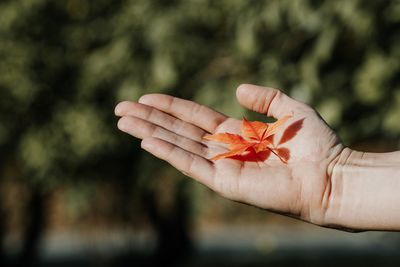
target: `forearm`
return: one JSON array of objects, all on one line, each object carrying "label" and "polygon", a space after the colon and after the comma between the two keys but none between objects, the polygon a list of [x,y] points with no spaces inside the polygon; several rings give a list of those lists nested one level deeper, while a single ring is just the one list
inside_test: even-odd
[{"label": "forearm", "polygon": [[357,230],[400,230],[400,152],[384,153],[367,153],[354,151],[349,149],[345,149],[337,160],[332,172],[331,181],[332,190],[329,209],[326,214],[326,220],[329,224]]}]

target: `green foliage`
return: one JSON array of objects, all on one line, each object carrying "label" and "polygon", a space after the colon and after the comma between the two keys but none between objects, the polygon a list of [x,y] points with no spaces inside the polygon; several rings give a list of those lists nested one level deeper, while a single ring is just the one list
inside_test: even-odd
[{"label": "green foliage", "polygon": [[372,136],[395,137],[399,135],[400,97],[399,73],[400,45],[399,31],[400,5],[396,0],[376,1],[341,0],[333,1],[291,0],[250,1],[246,0],[177,0],[173,1],[143,0],[128,1],[118,0],[59,0],[10,0],[0,3],[0,150],[5,161],[17,161],[28,182],[47,188],[62,183],[82,179],[95,183],[99,179],[132,179],[139,182],[127,183],[133,187],[140,185],[149,178],[137,178],[145,166],[154,166],[157,161],[147,157],[141,160],[141,153],[136,143],[116,131],[113,107],[120,100],[134,100],[144,93],[161,92],[196,100],[234,116],[241,117],[243,111],[235,101],[234,92],[238,84],[246,82],[281,88],[287,93],[316,107],[322,115],[342,136],[347,144]]}]

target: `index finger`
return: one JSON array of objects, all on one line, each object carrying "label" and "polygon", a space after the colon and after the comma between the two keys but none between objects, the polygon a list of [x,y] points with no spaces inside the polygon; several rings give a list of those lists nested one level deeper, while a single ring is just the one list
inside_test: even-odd
[{"label": "index finger", "polygon": [[146,105],[151,106],[162,111],[170,114],[177,118],[190,123],[199,127],[210,133],[214,133],[218,126],[228,118],[226,116],[203,105],[201,105],[192,101],[186,100],[171,96],[162,94],[149,94],[141,97],[138,102]]}]

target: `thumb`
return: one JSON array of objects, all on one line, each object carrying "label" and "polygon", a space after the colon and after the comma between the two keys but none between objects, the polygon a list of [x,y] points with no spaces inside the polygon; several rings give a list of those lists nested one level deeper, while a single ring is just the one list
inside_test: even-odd
[{"label": "thumb", "polygon": [[276,89],[248,84],[242,84],[237,88],[236,95],[238,102],[243,106],[251,110],[261,113],[274,117],[278,119],[282,117],[290,114],[296,110],[301,109],[310,109],[307,105],[291,98],[280,91]]}]

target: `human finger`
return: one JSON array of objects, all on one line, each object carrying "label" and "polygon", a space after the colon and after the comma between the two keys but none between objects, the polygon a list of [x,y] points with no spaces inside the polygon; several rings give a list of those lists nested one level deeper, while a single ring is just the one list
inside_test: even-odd
[{"label": "human finger", "polygon": [[148,121],[154,124],[162,127],[168,130],[177,134],[193,140],[201,142],[203,136],[207,133],[200,128],[189,123],[181,120],[157,109],[148,105],[142,104],[135,102],[125,101],[118,104],[115,109],[115,114],[118,116],[134,116],[141,119]]},{"label": "human finger", "polygon": [[214,133],[220,124],[224,122],[227,118],[226,116],[203,105],[201,105],[192,101],[186,100],[171,96],[162,94],[149,94],[143,96],[139,99],[139,103],[151,106],[169,114],[184,121],[188,122],[210,133]]},{"label": "human finger", "polygon": [[215,170],[214,164],[210,161],[202,157],[173,144],[158,138],[150,137],[142,140],[141,147],[155,156],[168,162],[174,167],[186,175],[189,176],[203,184],[209,187],[213,187],[213,182]]},{"label": "human finger", "polygon": [[249,84],[242,84],[237,88],[236,95],[239,103],[243,106],[251,110],[255,111],[259,113],[267,114],[267,116],[272,116],[279,119],[300,109],[303,110],[312,110],[307,105],[291,98],[279,90],[271,88],[258,86]]},{"label": "human finger", "polygon": [[137,138],[143,139],[145,138],[154,137],[168,142],[200,156],[207,157],[208,149],[204,144],[200,143],[188,138],[179,135],[150,122],[136,117],[130,116],[124,116],[119,119],[117,126],[120,130],[129,134]]}]

